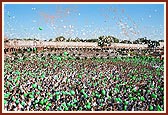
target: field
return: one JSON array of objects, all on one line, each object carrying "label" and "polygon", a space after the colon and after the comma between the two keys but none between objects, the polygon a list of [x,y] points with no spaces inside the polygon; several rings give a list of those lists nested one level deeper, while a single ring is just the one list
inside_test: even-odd
[{"label": "field", "polygon": [[126,57],[104,58],[96,58],[96,57],[88,59],[84,58],[80,59],[69,55],[67,52],[63,52],[63,55],[58,56],[58,55],[46,53],[42,53],[31,55],[25,54],[25,56],[9,56],[5,57],[4,64],[4,106],[5,110],[10,111],[80,111],[164,111],[164,64],[163,60],[151,57],[139,56],[141,57]]}]

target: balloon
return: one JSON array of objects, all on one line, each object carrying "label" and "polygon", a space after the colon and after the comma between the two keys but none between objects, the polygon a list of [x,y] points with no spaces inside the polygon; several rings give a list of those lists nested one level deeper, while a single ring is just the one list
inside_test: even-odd
[{"label": "balloon", "polygon": [[7,13],[8,17],[11,17],[9,12]]},{"label": "balloon", "polygon": [[43,28],[41,27],[38,28],[39,30],[43,30]]}]

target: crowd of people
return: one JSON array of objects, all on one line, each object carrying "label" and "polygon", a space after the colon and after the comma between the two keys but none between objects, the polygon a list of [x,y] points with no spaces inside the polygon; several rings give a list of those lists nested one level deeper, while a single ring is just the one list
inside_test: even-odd
[{"label": "crowd of people", "polygon": [[89,58],[77,59],[66,52],[63,52],[63,54],[59,56],[54,54],[48,53],[39,53],[31,55],[27,54],[19,56],[6,56],[4,60],[4,109],[7,111],[162,111],[165,109],[164,104],[164,64],[163,60],[158,59],[151,57],[140,56],[138,57],[131,57],[99,58]]}]

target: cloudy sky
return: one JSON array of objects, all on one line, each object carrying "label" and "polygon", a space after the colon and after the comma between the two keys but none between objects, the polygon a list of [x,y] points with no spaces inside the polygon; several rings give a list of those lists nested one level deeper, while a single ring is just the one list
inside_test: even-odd
[{"label": "cloudy sky", "polygon": [[141,37],[146,37],[149,39],[155,40],[164,39],[164,4],[4,4],[4,32],[5,36],[12,39],[15,38],[35,38],[45,40],[52,39],[59,36],[63,36],[67,38],[73,38],[78,37],[83,39],[98,38],[99,36],[106,35],[114,36],[122,40],[126,39],[129,40],[134,40]]}]

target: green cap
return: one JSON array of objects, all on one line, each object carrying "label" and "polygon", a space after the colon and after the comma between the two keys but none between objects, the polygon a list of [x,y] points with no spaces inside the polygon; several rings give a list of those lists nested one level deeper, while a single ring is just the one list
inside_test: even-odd
[{"label": "green cap", "polygon": [[139,93],[136,95],[140,96],[142,94]]},{"label": "green cap", "polygon": [[133,97],[133,100],[136,101],[138,99],[135,97]]},{"label": "green cap", "polygon": [[17,105],[19,102],[19,100],[16,100]]},{"label": "green cap", "polygon": [[75,98],[73,101],[74,103],[78,102]]},{"label": "green cap", "polygon": [[39,90],[38,92],[35,93],[39,95],[40,93],[40,92]]},{"label": "green cap", "polygon": [[12,100],[15,101],[15,99],[16,98],[12,97]]},{"label": "green cap", "polygon": [[75,95],[75,91],[73,90],[71,90],[70,93],[71,95]]},{"label": "green cap", "polygon": [[157,105],[157,110],[159,111],[163,111],[163,109],[159,106],[161,105]]},{"label": "green cap", "polygon": [[30,99],[31,98],[35,97],[33,95],[29,95]]},{"label": "green cap", "polygon": [[152,111],[153,110],[153,106],[151,105],[150,104],[149,110]]},{"label": "green cap", "polygon": [[125,104],[124,108],[125,112],[127,110],[127,106]]},{"label": "green cap", "polygon": [[86,106],[87,109],[90,109],[91,107],[91,103],[89,101]]},{"label": "green cap", "polygon": [[7,104],[7,102],[8,101],[4,100],[4,104]]},{"label": "green cap", "polygon": [[63,109],[66,111],[68,111],[68,107],[67,106]]},{"label": "green cap", "polygon": [[60,95],[60,92],[58,91],[54,94],[59,95]]},{"label": "green cap", "polygon": [[35,100],[35,104],[39,103],[38,102],[38,100]]},{"label": "green cap", "polygon": [[105,95],[106,93],[106,91],[104,90],[102,90],[102,94]]},{"label": "green cap", "polygon": [[79,110],[82,110],[84,108],[80,107],[79,106]]},{"label": "green cap", "polygon": [[42,106],[44,104],[43,100],[41,100],[40,103]]},{"label": "green cap", "polygon": [[128,105],[128,101],[125,101],[124,104],[127,105]]},{"label": "green cap", "polygon": [[145,101],[145,99],[142,95],[140,98],[141,101]]},{"label": "green cap", "polygon": [[38,86],[35,84],[33,84],[32,87],[35,88]]},{"label": "green cap", "polygon": [[47,106],[51,106],[53,104],[49,103],[48,104]]},{"label": "green cap", "polygon": [[49,99],[44,99],[44,103],[46,103],[48,100]]},{"label": "green cap", "polygon": [[48,106],[46,106],[46,110],[49,110],[50,107]]},{"label": "green cap", "polygon": [[114,99],[116,100],[114,101],[119,102],[119,99],[117,98]]},{"label": "green cap", "polygon": [[82,76],[83,75],[78,75],[78,79],[79,77],[81,80]]},{"label": "green cap", "polygon": [[85,93],[84,92],[84,97],[87,98],[89,96]]},{"label": "green cap", "polygon": [[25,104],[24,100],[23,102],[22,100],[21,105],[24,106]]},{"label": "green cap", "polygon": [[94,86],[98,85],[96,84],[98,83],[94,83]]},{"label": "green cap", "polygon": [[71,106],[71,103],[67,103],[67,106]]},{"label": "green cap", "polygon": [[65,52],[64,51],[64,55],[67,55],[69,53]]},{"label": "green cap", "polygon": [[161,91],[165,90],[163,89],[165,88],[160,88]]},{"label": "green cap", "polygon": [[60,97],[59,95],[56,95],[56,96],[57,101]]},{"label": "green cap", "polygon": [[151,98],[157,98],[157,94],[156,96],[153,92],[151,96],[153,97]]},{"label": "green cap", "polygon": [[10,94],[8,93],[6,94],[4,94],[4,98],[8,98]]},{"label": "green cap", "polygon": [[132,94],[129,94],[129,98],[133,97],[132,96]]}]

